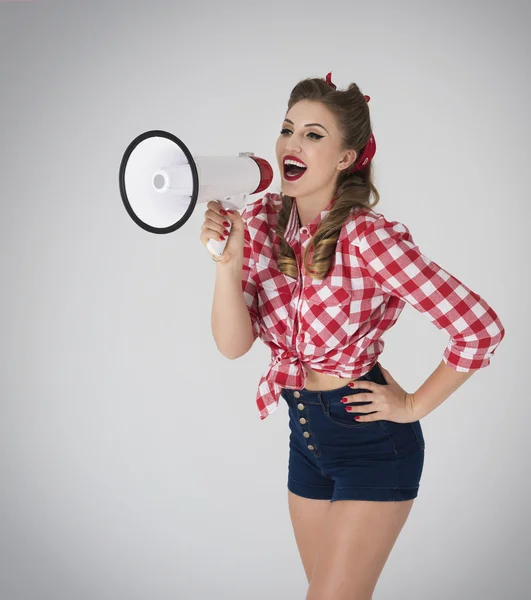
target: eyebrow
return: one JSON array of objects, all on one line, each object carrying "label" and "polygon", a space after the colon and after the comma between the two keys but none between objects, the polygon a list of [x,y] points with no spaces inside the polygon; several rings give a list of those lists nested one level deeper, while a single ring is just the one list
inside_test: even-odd
[{"label": "eyebrow", "polygon": [[[315,126],[322,127],[328,134],[328,132],[325,127],[320,124],[316,123],[309,123],[311,124],[306,124],[305,127]],[[294,124],[291,120],[286,118],[284,121],[286,121],[294,125]]]}]

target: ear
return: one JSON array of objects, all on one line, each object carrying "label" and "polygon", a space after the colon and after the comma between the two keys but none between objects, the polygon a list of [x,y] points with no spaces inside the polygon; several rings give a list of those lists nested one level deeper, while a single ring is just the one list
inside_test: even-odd
[{"label": "ear", "polygon": [[340,162],[338,166],[339,170],[343,170],[347,169],[353,164],[354,164],[357,158],[357,152],[353,150],[348,150],[343,158]]}]

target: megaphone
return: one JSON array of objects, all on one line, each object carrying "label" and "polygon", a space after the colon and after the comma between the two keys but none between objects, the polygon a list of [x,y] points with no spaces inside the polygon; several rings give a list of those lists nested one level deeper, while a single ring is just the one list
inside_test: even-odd
[{"label": "megaphone", "polygon": [[[236,157],[194,157],[186,145],[176,135],[160,130],[152,130],[139,135],[128,146],[122,158],[119,171],[119,187],[123,203],[129,215],[138,226],[151,233],[164,234],[176,231],[188,221],[198,203],[203,203],[213,200],[219,201],[223,208],[239,210],[247,204],[249,195],[261,192],[269,187],[273,178],[273,171],[269,162],[251,152],[242,152]],[[228,240],[211,240],[207,244],[208,250],[215,256],[221,256]]]}]

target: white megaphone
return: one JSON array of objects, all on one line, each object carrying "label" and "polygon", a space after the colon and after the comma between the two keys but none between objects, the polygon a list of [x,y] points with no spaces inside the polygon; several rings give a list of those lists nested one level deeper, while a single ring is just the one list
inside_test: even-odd
[{"label": "white megaphone", "polygon": [[[272,166],[265,159],[256,157],[250,152],[240,153],[238,157],[193,157],[186,145],[173,134],[158,129],[138,135],[128,146],[121,161],[119,172],[119,184],[121,197],[128,213],[135,223],[148,232],[161,234],[173,232],[183,226],[191,216],[197,204],[216,200],[226,209],[240,209],[247,205],[248,195],[258,193],[268,188],[273,178]],[[207,244],[208,251],[217,256],[221,255],[228,240],[211,240]]]}]

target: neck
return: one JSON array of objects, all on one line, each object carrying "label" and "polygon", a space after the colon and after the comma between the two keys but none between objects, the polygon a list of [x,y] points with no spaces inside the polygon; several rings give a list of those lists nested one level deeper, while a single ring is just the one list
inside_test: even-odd
[{"label": "neck", "polygon": [[332,197],[325,196],[326,200],[320,199],[304,197],[300,198],[296,196],[296,203],[299,219],[300,227],[306,226],[311,222],[330,204]]},{"label": "neck", "polygon": [[334,180],[330,180],[324,185],[308,194],[300,195],[295,195],[297,208],[301,227],[307,225],[315,219],[317,215],[325,209],[330,203],[336,192],[335,184],[338,183]]}]

